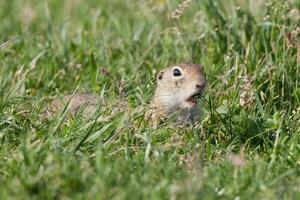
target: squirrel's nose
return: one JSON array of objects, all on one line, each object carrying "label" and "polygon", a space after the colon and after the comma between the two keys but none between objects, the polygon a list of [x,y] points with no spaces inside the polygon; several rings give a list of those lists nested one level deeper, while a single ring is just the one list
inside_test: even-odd
[{"label": "squirrel's nose", "polygon": [[196,88],[200,90],[203,90],[205,88],[205,84],[196,84]]}]

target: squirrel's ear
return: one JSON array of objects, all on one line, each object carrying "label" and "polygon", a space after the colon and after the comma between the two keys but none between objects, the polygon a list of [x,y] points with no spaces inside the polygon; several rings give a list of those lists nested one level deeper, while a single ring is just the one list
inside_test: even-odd
[{"label": "squirrel's ear", "polygon": [[161,80],[163,77],[164,71],[163,70],[159,72],[157,76],[157,80]]}]

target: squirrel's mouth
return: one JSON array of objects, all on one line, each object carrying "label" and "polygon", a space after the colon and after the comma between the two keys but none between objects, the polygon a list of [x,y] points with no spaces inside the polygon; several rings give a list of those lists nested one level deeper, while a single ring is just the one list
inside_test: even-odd
[{"label": "squirrel's mouth", "polygon": [[201,93],[196,93],[192,95],[186,99],[186,102],[192,107],[198,106],[197,105],[197,100],[201,97]]}]

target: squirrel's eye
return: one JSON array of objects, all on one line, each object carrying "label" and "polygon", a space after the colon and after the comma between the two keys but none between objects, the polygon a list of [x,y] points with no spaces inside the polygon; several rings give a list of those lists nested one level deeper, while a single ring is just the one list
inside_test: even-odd
[{"label": "squirrel's eye", "polygon": [[173,75],[174,77],[178,77],[182,75],[181,71],[177,68],[176,67],[173,71]]}]

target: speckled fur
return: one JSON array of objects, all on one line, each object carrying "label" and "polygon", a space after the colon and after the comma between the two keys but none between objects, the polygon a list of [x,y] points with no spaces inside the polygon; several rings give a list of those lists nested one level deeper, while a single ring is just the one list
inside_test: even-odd
[{"label": "speckled fur", "polygon": [[[197,106],[191,107],[186,101],[187,98],[196,93],[203,94],[205,89],[206,83],[202,66],[191,64],[178,64],[166,68],[158,73],[157,78],[157,86],[153,100],[147,109],[146,116],[149,119],[155,124],[159,121],[163,119],[174,115],[175,119],[180,123],[194,123],[200,119],[200,108]],[[84,117],[89,119],[93,117],[98,108],[104,108],[108,106],[108,102],[105,102],[96,95],[85,93],[78,93],[80,94],[68,95],[60,99],[54,100],[48,105],[45,111],[47,118],[52,117],[58,112],[62,111],[68,103],[68,113],[74,117],[84,106],[83,113]],[[173,77],[173,69],[176,67],[181,70],[182,74],[180,77]],[[116,108],[117,111],[123,108]],[[197,88],[196,85],[201,86]]]},{"label": "speckled fur", "polygon": [[100,102],[100,100],[98,96],[92,94],[86,93],[77,93],[79,94],[69,95],[66,96],[61,99],[57,99],[53,101],[47,106],[45,110],[45,114],[47,118],[50,118],[58,112],[60,112],[68,105],[67,110],[68,108],[68,113],[74,117],[75,116],[76,116],[82,107],[86,107],[83,110],[83,115],[87,118],[91,118],[95,113]]}]

